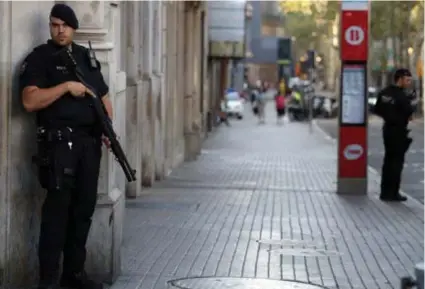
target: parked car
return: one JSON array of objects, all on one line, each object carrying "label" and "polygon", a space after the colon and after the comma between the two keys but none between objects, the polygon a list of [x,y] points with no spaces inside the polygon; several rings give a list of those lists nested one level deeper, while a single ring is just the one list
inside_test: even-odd
[{"label": "parked car", "polygon": [[315,95],[313,101],[313,117],[316,118],[321,118],[319,117],[328,118],[332,118],[337,116],[338,112],[338,105],[336,101],[336,99],[327,97],[322,95]]},{"label": "parked car", "polygon": [[238,92],[234,91],[226,94],[225,99],[226,97],[227,112],[228,116],[234,116],[238,118],[236,119],[242,119],[244,114],[244,98],[242,98]]}]

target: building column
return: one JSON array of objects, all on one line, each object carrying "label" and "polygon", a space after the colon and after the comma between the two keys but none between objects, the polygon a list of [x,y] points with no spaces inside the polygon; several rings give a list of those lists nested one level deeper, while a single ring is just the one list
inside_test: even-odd
[{"label": "building column", "polygon": [[194,135],[194,141],[192,149],[192,154],[196,156],[200,154],[202,142],[202,118],[200,106],[201,104],[201,91],[204,88],[200,86],[204,81],[200,78],[204,75],[201,71],[202,63],[205,60],[201,58],[201,10],[204,2],[200,2],[200,6],[193,10],[193,34],[192,45],[194,49],[194,56],[192,59],[192,67],[193,88],[192,97],[193,95],[192,104],[193,108],[192,123],[192,127]]},{"label": "building column", "polygon": [[143,111],[143,83],[140,78],[140,73],[139,69],[141,60],[139,45],[141,40],[139,19],[142,7],[142,2],[136,1],[121,2],[123,12],[124,18],[121,22],[126,22],[122,30],[125,43],[122,53],[125,53],[127,81],[127,87],[126,91],[127,99],[127,119],[126,123],[128,150],[128,159],[132,160],[132,164],[136,170],[136,181],[127,185],[126,196],[132,198],[141,195],[142,175],[142,151],[143,141],[142,137]]},{"label": "building column", "polygon": [[165,174],[164,165],[164,141],[165,137],[164,130],[164,107],[165,103],[164,98],[164,75],[162,67],[162,59],[163,55],[162,44],[162,1],[152,1],[152,61],[152,86],[153,108],[154,146],[155,180],[159,180],[163,179]]},{"label": "building column", "polygon": [[200,62],[201,60],[199,67],[202,72],[201,76],[200,93],[202,93],[202,96],[200,96],[202,111],[200,111],[201,123],[201,142],[206,138],[208,134],[208,130],[207,125],[209,121],[209,114],[208,112],[210,108],[209,103],[210,103],[209,96],[209,80],[208,57],[208,25],[207,2],[202,2],[202,6],[200,10],[200,27],[202,34],[200,32],[200,37],[204,36],[203,37],[200,42]]},{"label": "building column", "polygon": [[[87,246],[87,255],[86,268],[88,273],[105,282],[110,283],[114,281],[120,273],[121,267],[120,253],[122,238],[124,207],[125,178],[113,155],[104,148],[102,159],[98,190],[98,200],[92,223],[90,234]],[[125,95],[126,79],[125,72],[117,71],[117,59],[115,43],[119,34],[119,16],[120,2],[86,1],[82,2],[70,1],[66,4],[73,8],[80,22],[80,27],[77,31],[75,37],[76,43],[86,46],[88,41],[92,40],[92,46],[102,67],[102,72],[109,87],[109,93],[114,109],[113,121],[115,130],[124,149],[125,147],[125,125],[126,114]]]},{"label": "building column", "polygon": [[172,85],[173,77],[173,55],[175,48],[171,27],[174,25],[174,17],[173,13],[175,9],[174,2],[163,3],[162,9],[163,17],[162,31],[163,39],[162,43],[163,55],[162,68],[165,75],[164,99],[166,103],[165,112],[165,117],[166,121],[165,128],[166,133],[165,140],[165,170],[167,175],[171,171],[173,155],[173,140],[172,136],[173,132],[173,120],[174,116],[173,103],[173,90]]},{"label": "building column", "polygon": [[186,62],[186,27],[186,16],[185,7],[186,5],[184,1],[176,1],[176,25],[174,29],[176,36],[176,67],[175,69],[176,73],[175,77],[176,81],[175,85],[176,89],[175,101],[174,105],[175,109],[174,137],[176,146],[174,149],[175,153],[174,167],[184,161],[185,157],[185,118],[186,110],[185,112],[186,84],[187,73],[185,64]]},{"label": "building column", "polygon": [[[9,246],[10,238],[10,221],[12,211],[10,210],[12,203],[10,200],[11,190],[10,192],[9,170],[12,166],[10,156],[10,130],[11,120],[10,116],[12,107],[12,93],[10,83],[12,83],[12,76],[10,72],[11,48],[10,38],[11,34],[11,13],[10,13],[12,2],[0,2],[0,42],[5,44],[0,46],[0,269],[0,277],[3,282],[0,282],[0,286],[9,287],[10,283],[22,278],[22,276],[17,276],[16,272],[20,264],[13,264],[9,262],[11,254],[9,254],[12,246]],[[21,218],[25,212],[18,212]],[[32,266],[34,262],[29,262],[31,263],[26,265]],[[12,270],[12,274],[8,273]]]},{"label": "building column", "polygon": [[143,91],[144,108],[143,121],[143,139],[142,162],[142,185],[148,187],[153,185],[155,177],[155,157],[154,153],[155,137],[155,118],[154,99],[153,94],[156,93],[156,85],[155,80],[152,75],[153,66],[152,59],[153,55],[152,51],[153,27],[153,3],[150,1],[142,2],[140,21],[141,32],[140,53],[142,61],[140,67]]},{"label": "building column", "polygon": [[185,160],[193,160],[197,157],[193,153],[193,149],[195,142],[195,133],[193,129],[193,118],[194,114],[193,110],[194,92],[193,63],[195,48],[193,45],[194,34],[194,24],[193,9],[190,4],[192,2],[184,2],[185,10],[185,39],[184,37],[185,43],[185,75],[184,108],[184,125],[185,147]]}]

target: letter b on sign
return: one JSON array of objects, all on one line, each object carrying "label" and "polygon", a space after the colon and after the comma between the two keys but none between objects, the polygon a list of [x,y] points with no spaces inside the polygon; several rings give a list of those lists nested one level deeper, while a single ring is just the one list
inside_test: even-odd
[{"label": "letter b on sign", "polygon": [[358,26],[350,26],[345,32],[345,39],[349,45],[356,46],[361,45],[365,38],[364,32],[362,28]]}]

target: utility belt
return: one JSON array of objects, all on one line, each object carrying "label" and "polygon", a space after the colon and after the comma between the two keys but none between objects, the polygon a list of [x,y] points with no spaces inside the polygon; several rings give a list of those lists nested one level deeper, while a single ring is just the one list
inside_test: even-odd
[{"label": "utility belt", "polygon": [[50,143],[66,141],[68,142],[80,138],[88,138],[86,137],[96,138],[100,137],[100,134],[96,132],[96,129],[85,127],[81,127],[73,128],[69,127],[57,128],[49,128],[42,126],[37,127],[37,142],[45,142]]},{"label": "utility belt", "polygon": [[390,130],[394,132],[397,132],[402,134],[406,133],[406,136],[410,131],[411,130],[407,128],[407,126],[400,123],[390,122],[384,122],[383,129],[386,130]]},{"label": "utility belt", "polygon": [[[100,134],[96,133],[96,129],[82,127],[74,128],[69,127],[55,128],[48,128],[41,126],[37,128],[37,154],[32,157],[32,161],[38,168],[38,177],[41,187],[45,189],[54,189],[59,190],[61,187],[64,173],[73,174],[72,168],[68,168],[62,164],[58,164],[56,148],[61,149],[62,153],[67,155],[72,154],[73,144],[75,140],[89,139],[92,141],[100,140]],[[68,148],[64,150],[63,144]],[[61,156],[61,160],[67,157]],[[72,155],[68,157],[73,157]]]}]

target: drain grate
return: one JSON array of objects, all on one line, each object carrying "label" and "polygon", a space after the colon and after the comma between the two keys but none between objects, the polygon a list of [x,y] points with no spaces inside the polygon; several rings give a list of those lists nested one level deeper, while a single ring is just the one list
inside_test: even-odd
[{"label": "drain grate", "polygon": [[168,281],[170,288],[191,289],[226,289],[230,288],[235,289],[326,289],[326,288],[318,285],[296,281],[288,280],[273,280],[267,279],[245,278],[221,277],[195,277],[193,278],[186,278]]}]

